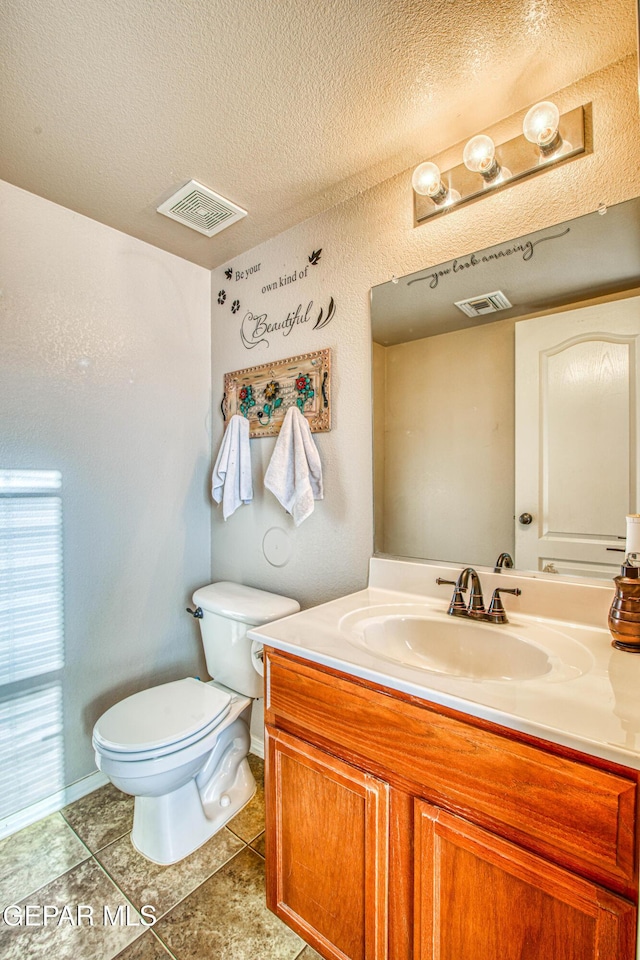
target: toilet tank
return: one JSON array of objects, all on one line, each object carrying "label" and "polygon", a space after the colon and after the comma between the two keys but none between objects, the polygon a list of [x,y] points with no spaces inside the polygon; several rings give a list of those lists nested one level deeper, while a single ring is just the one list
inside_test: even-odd
[{"label": "toilet tank", "polygon": [[300,608],[297,601],[272,593],[230,582],[217,582],[200,588],[193,593],[193,603],[203,611],[203,616],[199,620],[207,668],[212,678],[239,693],[254,698],[262,696],[262,676],[257,672],[251,652],[252,642],[246,635],[251,628],[298,612]]}]

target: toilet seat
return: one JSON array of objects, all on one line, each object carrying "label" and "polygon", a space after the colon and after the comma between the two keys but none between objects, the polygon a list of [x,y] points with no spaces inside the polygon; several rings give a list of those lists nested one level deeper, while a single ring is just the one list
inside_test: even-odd
[{"label": "toilet seat", "polygon": [[124,761],[159,758],[185,748],[201,740],[222,723],[230,709],[232,696],[218,688],[192,678],[185,678],[139,692],[117,703],[103,714],[94,727],[93,742],[95,749],[103,755]]}]

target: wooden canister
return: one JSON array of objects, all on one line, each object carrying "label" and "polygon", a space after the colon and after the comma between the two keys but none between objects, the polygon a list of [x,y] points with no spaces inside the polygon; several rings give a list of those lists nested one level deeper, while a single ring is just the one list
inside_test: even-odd
[{"label": "wooden canister", "polygon": [[615,578],[616,592],[609,612],[608,623],[613,639],[612,644],[615,648],[629,652],[640,653],[640,568],[625,565],[621,569],[621,575]]}]

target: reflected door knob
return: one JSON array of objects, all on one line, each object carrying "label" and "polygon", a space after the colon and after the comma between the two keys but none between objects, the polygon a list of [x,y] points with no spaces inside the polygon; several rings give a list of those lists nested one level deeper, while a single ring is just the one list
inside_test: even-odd
[{"label": "reflected door knob", "polygon": [[526,512],[520,515],[518,519],[521,525],[529,525],[533,522],[533,517],[530,513]]}]

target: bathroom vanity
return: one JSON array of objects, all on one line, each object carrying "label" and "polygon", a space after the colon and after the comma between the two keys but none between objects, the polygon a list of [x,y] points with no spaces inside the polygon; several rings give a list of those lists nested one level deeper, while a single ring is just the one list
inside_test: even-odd
[{"label": "bathroom vanity", "polygon": [[481,575],[486,594],[497,585],[522,587],[522,595],[508,603],[509,620],[486,643],[520,641],[548,660],[533,660],[522,677],[518,663],[501,663],[481,676],[462,645],[441,663],[428,651],[421,666],[414,654],[419,644],[404,642],[405,653],[379,645],[378,623],[401,624],[421,620],[445,638],[450,587],[435,585],[436,578],[456,574],[453,568],[373,559],[369,589],[255,630],[251,635],[265,643],[267,795],[267,894],[269,907],[326,958],[357,960],[498,960],[632,960],[637,956],[638,836],[637,828],[640,715],[635,694],[640,688],[640,659],[611,649],[605,614],[613,592],[606,586],[501,573]]}]

